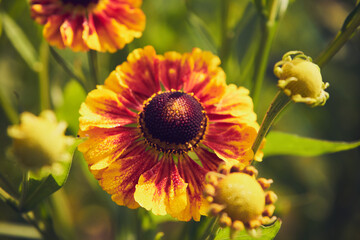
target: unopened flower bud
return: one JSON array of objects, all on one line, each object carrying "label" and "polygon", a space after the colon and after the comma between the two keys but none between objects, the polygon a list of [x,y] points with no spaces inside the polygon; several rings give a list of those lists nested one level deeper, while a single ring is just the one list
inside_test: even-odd
[{"label": "unopened flower bud", "polygon": [[[275,64],[274,73],[279,79],[278,83],[278,87],[282,89],[284,93],[288,96],[295,102],[303,102],[311,106],[324,105],[330,94],[324,91],[329,85],[328,83],[324,83],[320,72],[320,68],[312,62],[310,57],[306,56],[300,51],[290,51],[284,55],[282,60]],[[294,57],[292,58],[292,54]]]}]

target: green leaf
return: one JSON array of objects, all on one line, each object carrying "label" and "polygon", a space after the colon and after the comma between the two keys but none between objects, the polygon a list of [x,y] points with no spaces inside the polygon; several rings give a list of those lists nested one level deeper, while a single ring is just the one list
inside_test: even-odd
[{"label": "green leaf", "polygon": [[82,87],[77,81],[73,80],[66,84],[63,95],[64,100],[62,105],[56,108],[56,114],[59,120],[64,120],[68,123],[68,127],[70,131],[74,134],[76,134],[78,130],[79,124],[79,109],[82,102],[84,102],[84,101],[86,97],[86,93]]},{"label": "green leaf", "polygon": [[271,131],[266,138],[266,142],[265,147],[263,151],[265,156],[285,155],[306,156],[317,156],[325,154],[348,150],[353,149],[360,146],[360,141],[354,142],[329,141],[309,138],[283,132]]},{"label": "green leaf", "polygon": [[21,56],[29,66],[29,67],[35,71],[38,71],[39,67],[39,57],[33,46],[28,39],[24,33],[21,29],[11,17],[7,14],[3,12],[0,13],[0,18],[1,18],[4,31],[10,41]]},{"label": "green leaf", "polygon": [[193,36],[196,36],[198,41],[199,41],[200,46],[199,47],[205,50],[208,50],[216,54],[217,54],[217,48],[214,40],[207,28],[206,24],[203,21],[203,20],[193,13],[189,12],[187,16],[187,21],[189,24],[193,33]]},{"label": "green leaf", "polygon": [[[33,209],[39,202],[43,200],[62,187],[66,181],[69,173],[72,161],[72,157],[67,160],[68,161],[58,162],[62,165],[58,167],[50,174],[47,173],[46,175],[40,173],[40,176],[36,175],[30,173],[30,178],[28,184],[27,189],[24,195],[21,200],[20,207],[20,211],[28,211]],[[77,139],[71,147],[69,147],[68,151],[72,156],[77,146],[82,140]]]},{"label": "green leaf", "polygon": [[280,229],[282,223],[280,219],[278,219],[275,223],[269,226],[262,226],[258,229],[254,235],[254,236],[249,235],[249,233],[245,230],[237,233],[232,237],[234,238],[230,238],[230,228],[228,228],[220,229],[215,238],[215,240],[269,240],[274,239]]}]

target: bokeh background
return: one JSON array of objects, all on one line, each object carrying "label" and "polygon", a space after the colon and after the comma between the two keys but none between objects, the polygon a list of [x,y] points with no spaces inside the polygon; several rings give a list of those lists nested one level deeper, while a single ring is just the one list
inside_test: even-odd
[{"label": "bokeh background", "polygon": [[[300,157],[288,156],[264,158],[263,162],[256,165],[262,177],[274,179],[273,189],[280,196],[277,204],[276,215],[284,221],[276,239],[307,239],[311,240],[332,239],[360,239],[360,232],[357,228],[360,224],[360,150],[354,150],[316,157]],[[56,218],[55,224],[57,231],[71,239],[153,239],[154,232],[141,230],[148,229],[167,218],[151,218],[145,210],[130,210],[124,207],[116,206],[88,172],[86,165],[80,153],[75,153],[73,164],[68,180],[63,189],[53,195],[49,204],[57,206],[58,211],[52,213]],[[320,139],[339,141],[355,141],[360,139],[360,34],[356,34],[322,70],[323,80],[330,83],[328,90],[330,98],[324,107],[310,108],[302,104],[292,104],[273,128],[274,129]],[[217,48],[221,41],[221,0],[155,0],[144,1],[142,8],[147,16],[147,25],[142,38],[137,39],[123,50],[113,54],[99,53],[100,73],[102,81],[119,64],[123,62],[129,52],[133,49],[147,45],[153,45],[159,54],[168,51],[188,52],[194,47],[199,47],[221,55]],[[348,14],[355,5],[356,0],[298,0],[290,2],[288,9],[280,23],[272,48],[257,114],[260,122],[276,91],[276,79],[272,72],[273,65],[289,50],[301,50],[315,59],[336,34]],[[31,67],[24,60],[9,39],[6,31],[2,29],[0,37],[0,89],[3,100],[9,102],[18,112],[29,111],[36,114],[40,113],[39,100],[39,73],[33,70],[37,67],[36,63]],[[58,118],[68,121],[69,127],[67,134],[76,136],[78,109],[86,94],[63,70],[49,54],[44,56],[49,58],[49,77],[51,81],[51,99]],[[235,44],[230,47],[230,53],[236,55],[238,60],[232,58],[222,63],[227,75],[227,81],[241,85],[250,86],[251,79],[246,79],[241,63],[253,61],[242,53],[259,40],[257,21],[255,16],[237,35]],[[2,0],[0,4],[0,11],[9,14],[23,31],[37,52],[47,47],[42,38],[42,27],[33,22],[30,17],[27,0]],[[7,152],[11,142],[5,131],[10,123],[2,109],[0,109],[0,170],[16,190],[21,178],[19,168]],[[197,239],[192,233],[193,228],[203,223],[180,223],[171,221],[159,224],[159,229],[165,232],[165,239]],[[74,53],[69,50],[58,50],[59,54],[82,75],[89,76],[86,53]],[[249,1],[231,0],[229,25],[236,25],[246,12],[255,10],[247,8]],[[24,224],[18,214],[0,201],[0,223],[10,222]],[[187,229],[186,235],[178,235],[183,229]]]}]

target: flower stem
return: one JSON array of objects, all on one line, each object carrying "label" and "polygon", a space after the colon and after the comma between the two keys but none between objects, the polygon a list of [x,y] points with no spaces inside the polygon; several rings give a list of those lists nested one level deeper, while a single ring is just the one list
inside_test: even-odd
[{"label": "flower stem", "polygon": [[56,61],[70,77],[74,79],[86,90],[91,90],[86,88],[88,87],[85,86],[85,81],[74,73],[63,58],[51,47],[50,48],[50,52],[53,57]]},{"label": "flower stem", "polygon": [[40,108],[41,110],[50,109],[50,97],[49,90],[50,92],[49,85],[49,75],[48,71],[49,65],[49,48],[46,42],[44,40],[41,44],[40,49],[40,53],[41,69],[39,72],[40,102]]},{"label": "flower stem", "polygon": [[18,204],[18,200],[17,200],[13,197],[7,192],[2,188],[0,186],[0,199],[2,200],[10,206],[15,209],[17,209]]},{"label": "flower stem", "polygon": [[88,59],[90,72],[92,81],[91,86],[93,90],[95,88],[98,83],[99,85],[98,78],[98,71],[97,56],[97,52],[93,50],[89,50],[88,53]]},{"label": "flower stem", "polygon": [[254,109],[258,108],[257,107],[264,78],[268,61],[269,55],[274,37],[277,29],[278,23],[275,19],[276,19],[276,14],[278,2],[277,0],[273,0],[271,4],[270,11],[268,16],[262,15],[261,27],[262,29],[262,36],[258,53],[255,60],[255,73],[254,82],[255,84],[253,88],[252,95],[253,100],[254,104]]},{"label": "flower stem", "polygon": [[213,217],[213,219],[209,223],[203,235],[200,239],[203,240],[211,240],[215,239],[216,235],[216,231],[217,231],[219,227],[218,224],[219,217]]},{"label": "flower stem", "polygon": [[269,129],[272,125],[275,119],[282,110],[288,105],[291,100],[288,96],[281,91],[279,90],[275,97],[273,101],[270,105],[266,114],[262,122],[261,126],[259,130],[256,138],[253,144],[252,149],[255,155],[260,146],[262,141],[266,135]]},{"label": "flower stem", "polygon": [[323,67],[342,47],[353,35],[353,34],[357,29],[360,24],[360,3],[357,3],[357,5],[345,20],[342,27],[338,33],[323,52],[316,58],[315,62],[319,67]]}]

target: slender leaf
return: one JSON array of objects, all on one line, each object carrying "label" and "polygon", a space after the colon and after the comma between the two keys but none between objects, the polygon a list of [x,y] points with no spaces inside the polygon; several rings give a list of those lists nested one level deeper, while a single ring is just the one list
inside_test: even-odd
[{"label": "slender leaf", "polygon": [[194,34],[193,35],[197,37],[197,39],[200,43],[202,49],[210,50],[212,52],[216,54],[217,54],[217,48],[215,42],[213,38],[207,29],[207,27],[203,20],[193,13],[189,12],[187,16],[187,20],[191,29]]},{"label": "slender leaf", "polygon": [[356,148],[360,145],[360,141],[352,142],[331,141],[315,139],[309,138],[287,133],[281,132],[273,131],[269,133],[266,139],[266,144],[264,150],[265,156],[286,155],[305,156],[317,156],[325,154],[348,150]]},{"label": "slender leaf", "polygon": [[33,46],[30,42],[27,37],[22,30],[11,17],[7,14],[1,11],[0,16],[4,30],[11,43],[12,43],[14,47],[29,66],[29,67],[35,71],[37,71],[39,67],[39,57]]},{"label": "slender leaf", "polygon": [[[72,161],[72,158],[70,158],[66,161],[63,161],[59,167],[54,170],[51,174],[47,174],[43,176],[39,176],[31,174],[29,179],[28,188],[24,197],[21,204],[20,209],[22,211],[28,211],[34,208],[39,202],[43,200],[62,187],[66,181],[69,173]],[[76,140],[74,144],[67,150],[72,156],[77,146],[81,140]]]},{"label": "slender leaf", "polygon": [[78,118],[79,120],[79,110],[81,103],[85,100],[86,96],[86,93],[82,87],[77,81],[73,80],[69,82],[65,85],[64,91],[64,95],[63,93],[64,100],[62,105],[56,108],[56,114],[59,120],[64,120],[68,123],[69,127],[69,130],[74,134],[76,134],[78,129],[79,123]]},{"label": "slender leaf", "polygon": [[270,240],[274,239],[280,229],[282,223],[280,219],[273,224],[269,226],[261,226],[257,231],[256,229],[256,234],[253,236],[249,235],[245,230],[237,233],[236,232],[232,239],[230,236],[230,229],[228,228],[221,229],[218,233],[215,238],[215,240]]}]

